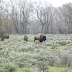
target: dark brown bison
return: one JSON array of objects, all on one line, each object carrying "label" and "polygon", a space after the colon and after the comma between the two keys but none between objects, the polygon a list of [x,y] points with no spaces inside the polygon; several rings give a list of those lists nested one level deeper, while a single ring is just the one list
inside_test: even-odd
[{"label": "dark brown bison", "polygon": [[46,40],[46,36],[43,36],[43,40],[45,41]]},{"label": "dark brown bison", "polygon": [[10,36],[6,33],[2,34],[4,35],[4,38],[8,39],[9,37]]},{"label": "dark brown bison", "polygon": [[43,42],[43,35],[41,35],[39,39],[40,42]]},{"label": "dark brown bison", "polygon": [[34,37],[34,41],[37,40],[41,39],[40,38],[40,36],[42,36],[42,34],[38,34]]},{"label": "dark brown bison", "polygon": [[28,41],[28,37],[25,33],[24,38],[25,39],[23,40]]},{"label": "dark brown bison", "polygon": [[46,40],[46,36],[42,36],[44,35],[40,36],[40,37],[39,41],[42,42]]}]

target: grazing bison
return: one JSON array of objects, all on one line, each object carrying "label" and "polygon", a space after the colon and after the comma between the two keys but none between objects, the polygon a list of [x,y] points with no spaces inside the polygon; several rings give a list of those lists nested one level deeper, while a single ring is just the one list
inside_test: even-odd
[{"label": "grazing bison", "polygon": [[24,38],[25,39],[23,40],[28,41],[28,37],[25,33]]},{"label": "grazing bison", "polygon": [[0,31],[0,36],[2,41],[4,41],[5,37],[7,40],[9,37],[9,35],[3,31]]},{"label": "grazing bison", "polygon": [[4,35],[4,38],[8,39],[9,37],[10,36],[6,33],[2,34]]},{"label": "grazing bison", "polygon": [[39,34],[34,37],[34,41],[37,40],[39,40],[41,38],[39,37],[43,35],[41,34]]},{"label": "grazing bison", "polygon": [[46,40],[46,36],[42,36],[44,35],[40,36],[40,37],[39,41],[42,42]]}]

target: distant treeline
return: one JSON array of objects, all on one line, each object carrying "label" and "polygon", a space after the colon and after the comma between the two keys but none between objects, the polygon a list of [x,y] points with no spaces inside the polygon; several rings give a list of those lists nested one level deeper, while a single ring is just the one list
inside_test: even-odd
[{"label": "distant treeline", "polygon": [[56,8],[46,3],[43,4],[45,5],[43,5],[39,3],[33,2],[29,2],[26,0],[19,0],[19,2],[18,2],[11,0],[10,1],[9,3],[3,2],[5,1],[0,0],[0,28],[1,28],[8,33],[13,34],[11,33],[24,34],[32,34],[43,33],[48,34],[46,33],[54,34],[59,33],[64,34],[62,33],[67,34],[71,34],[72,32],[72,3],[69,3],[65,4],[61,7]]}]

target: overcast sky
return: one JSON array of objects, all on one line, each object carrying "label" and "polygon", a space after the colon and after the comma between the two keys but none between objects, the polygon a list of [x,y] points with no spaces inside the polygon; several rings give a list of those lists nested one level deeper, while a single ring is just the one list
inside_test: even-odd
[{"label": "overcast sky", "polygon": [[[40,2],[38,1],[43,2],[45,1],[51,4],[52,6],[57,7],[62,6],[64,4],[71,2],[72,4],[72,0],[30,0],[28,1],[31,1],[35,2],[33,1]],[[6,1],[10,1],[8,0],[3,0]],[[15,0],[17,1],[19,0]]]},{"label": "overcast sky", "polygon": [[72,4],[72,0],[30,0],[33,1],[45,1],[49,3],[55,7],[58,7],[63,5],[64,4],[71,2]]},{"label": "overcast sky", "polygon": [[62,4],[65,4],[71,2],[72,4],[72,0],[45,0],[43,1],[48,1],[50,3],[55,7],[62,6]]}]

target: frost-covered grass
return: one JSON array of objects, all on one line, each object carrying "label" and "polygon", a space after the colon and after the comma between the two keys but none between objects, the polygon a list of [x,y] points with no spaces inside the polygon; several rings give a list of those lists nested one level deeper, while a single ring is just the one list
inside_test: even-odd
[{"label": "frost-covered grass", "polygon": [[[63,69],[67,69],[67,72],[71,72],[72,70],[72,66],[71,68],[72,64],[72,37],[71,33],[69,36],[69,34],[67,35],[61,34],[63,35],[59,34],[46,34],[47,39],[46,41],[41,43],[39,41],[35,41],[34,43],[34,37],[35,35],[28,34],[28,42],[25,42],[23,38],[24,38],[24,35],[11,34],[9,39],[6,39],[3,41],[0,40],[0,70],[3,72],[7,71],[10,72],[40,72],[42,71],[46,72],[44,71],[49,72],[54,72],[59,71],[57,72],[62,72]],[[5,66],[9,66],[8,70],[4,68],[8,68]]]}]

